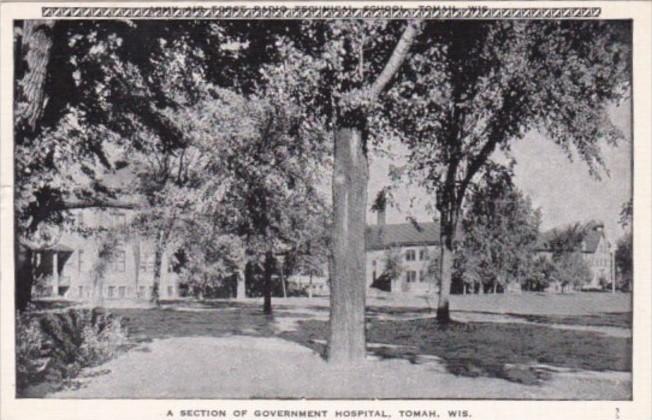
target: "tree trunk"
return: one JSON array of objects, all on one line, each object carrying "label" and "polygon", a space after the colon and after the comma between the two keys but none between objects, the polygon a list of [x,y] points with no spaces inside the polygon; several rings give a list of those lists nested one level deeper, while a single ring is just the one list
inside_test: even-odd
[{"label": "tree trunk", "polygon": [[165,235],[162,229],[160,231],[156,242],[155,253],[154,268],[152,290],[150,301],[157,306],[161,305],[160,304],[160,284],[162,264],[162,259],[165,246]]},{"label": "tree trunk", "polygon": [[24,20],[21,47],[27,67],[24,77],[19,82],[22,95],[18,100],[24,100],[27,105],[18,116],[17,123],[27,125],[32,134],[36,132],[47,99],[44,94],[44,87],[46,80],[47,70],[52,44],[52,31],[55,21],[51,20]]},{"label": "tree trunk", "polygon": [[272,252],[268,251],[265,255],[264,268],[264,280],[263,289],[264,297],[263,312],[266,314],[272,314],[271,296],[272,294],[272,276],[274,268],[274,257]]},{"label": "tree trunk", "polygon": [[313,293],[312,288],[313,290],[313,278],[312,271],[309,275],[309,284],[308,293],[310,300],[312,297]]},{"label": "tree trunk", "polygon": [[16,309],[21,312],[25,310],[32,299],[32,288],[34,284],[34,274],[32,258],[33,254],[30,249],[15,242],[15,295]]},{"label": "tree trunk", "polygon": [[141,298],[139,290],[139,283],[140,261],[140,242],[136,240],[132,247],[133,252],[134,256],[134,279],[135,295],[137,299]]},{"label": "tree trunk", "polygon": [[339,128],[335,134],[335,141],[333,183],[333,196],[334,222],[332,243],[333,269],[331,276],[330,323],[328,355],[329,361],[335,363],[347,363],[363,361],[365,357],[365,266],[366,258],[365,239],[368,171],[366,151],[362,130],[358,128]]},{"label": "tree trunk", "polygon": [[[450,298],[450,290],[452,279],[453,254],[452,243],[452,239],[449,234],[443,233],[441,243],[441,283],[439,291],[438,303],[436,317],[437,321],[441,323],[448,323],[450,320],[449,302]],[[441,232],[445,232],[443,228]]]},{"label": "tree trunk", "polygon": [[497,279],[494,279],[493,286],[493,294],[496,294],[497,292],[497,287],[498,283]]}]

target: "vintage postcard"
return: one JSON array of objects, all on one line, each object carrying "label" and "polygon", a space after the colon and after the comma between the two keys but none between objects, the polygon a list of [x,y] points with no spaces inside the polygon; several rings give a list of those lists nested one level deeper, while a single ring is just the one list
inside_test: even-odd
[{"label": "vintage postcard", "polygon": [[1,419],[151,419],[298,420],[551,419],[642,420],[651,418],[651,110],[652,3],[619,1],[573,2],[321,2],[1,3],[1,342]]}]

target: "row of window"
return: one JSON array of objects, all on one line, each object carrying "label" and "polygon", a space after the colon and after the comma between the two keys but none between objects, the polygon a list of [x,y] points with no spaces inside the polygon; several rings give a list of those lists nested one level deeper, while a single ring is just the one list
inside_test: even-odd
[{"label": "row of window", "polygon": [[[122,273],[126,271],[126,252],[123,250],[116,250],[113,255],[110,266],[112,271]],[[153,254],[149,254],[145,252],[141,254],[139,269],[143,272],[154,272],[155,259]],[[80,249],[78,252],[78,272],[84,272],[88,271],[90,267],[88,267],[86,262],[85,251]]]},{"label": "row of window", "polygon": [[[416,261],[417,254],[415,249],[407,249],[405,253],[405,260],[408,261]],[[419,252],[418,256],[418,260],[428,260],[429,256],[427,250],[423,249],[422,248]]]},{"label": "row of window", "polygon": [[[417,259],[417,255],[416,250],[412,249],[408,249],[405,253],[405,260],[408,261],[416,261]],[[427,250],[422,248],[419,252],[418,256],[418,260],[423,261],[428,260],[431,258],[430,257]],[[372,264],[373,268],[376,268],[377,264],[377,260],[372,260]]]},{"label": "row of window", "polygon": [[[416,283],[417,281],[417,272],[413,270],[410,270],[406,271],[406,281],[409,283]],[[418,282],[422,283],[427,281],[427,273],[422,270],[418,272]]]},{"label": "row of window", "polygon": [[609,264],[609,260],[605,258],[598,258],[594,260],[594,265],[600,267],[607,267]]},{"label": "row of window", "polygon": [[[101,290],[102,297],[113,298],[124,298],[128,297],[145,298],[151,296],[153,290],[153,286],[146,287],[141,285],[137,289],[129,286],[108,286],[106,289],[106,293],[104,293],[104,289]],[[78,286],[78,297],[82,298],[87,297],[85,298],[91,297],[92,287]],[[174,297],[174,286],[169,286],[165,289],[161,290],[161,294],[166,291],[166,297]],[[136,292],[134,297],[134,291]]]}]

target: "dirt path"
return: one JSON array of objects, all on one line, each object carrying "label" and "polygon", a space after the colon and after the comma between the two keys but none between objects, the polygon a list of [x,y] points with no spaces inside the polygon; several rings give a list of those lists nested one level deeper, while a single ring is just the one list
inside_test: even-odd
[{"label": "dirt path", "polygon": [[187,337],[156,340],[141,346],[93,370],[107,373],[84,379],[83,387],[76,390],[68,390],[46,396],[53,398],[269,398],[279,397],[300,398],[472,398],[547,399],[625,399],[629,397],[630,382],[628,373],[612,372],[559,372],[541,386],[529,386],[492,378],[472,378],[455,376],[444,371],[436,359],[417,365],[401,360],[370,360],[359,366],[336,369],[328,365],[316,354],[307,348],[281,339],[241,336],[223,337]]}]

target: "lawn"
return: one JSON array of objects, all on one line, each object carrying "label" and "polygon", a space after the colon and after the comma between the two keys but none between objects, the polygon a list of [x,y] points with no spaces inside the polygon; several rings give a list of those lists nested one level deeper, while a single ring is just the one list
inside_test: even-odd
[{"label": "lawn", "polygon": [[[565,297],[553,296],[550,314],[544,314],[541,296],[520,296],[527,303],[536,302],[534,314],[523,314],[525,305],[522,301],[519,316],[538,324],[477,322],[455,323],[441,328],[432,317],[428,308],[385,306],[374,305],[367,310],[367,333],[370,353],[381,358],[402,358],[417,364],[434,356],[453,374],[467,376],[497,377],[520,383],[534,384],[547,379],[550,369],[546,367],[600,371],[631,371],[631,338],[605,336],[597,332],[551,328],[545,324],[559,324],[628,327],[631,323],[631,312],[599,312],[600,306],[589,306],[587,296],[604,303],[611,295],[588,294]],[[313,304],[307,299],[302,302],[293,301],[291,305],[276,304],[273,317],[264,315],[258,303],[215,302],[196,304],[174,303],[155,309],[114,309],[110,311],[127,318],[130,334],[135,341],[147,341],[158,338],[204,336],[213,337],[244,335],[267,337],[278,336],[324,353],[328,328],[326,307]],[[480,308],[492,313],[502,312],[500,308],[490,307],[490,302],[498,297],[486,297]],[[609,309],[622,309],[626,299],[618,295],[610,297],[619,301],[605,304]],[[278,324],[289,320],[294,321],[295,329],[279,331]],[[571,305],[575,312],[568,310],[560,302]],[[519,297],[502,295],[512,301]],[[481,301],[475,297],[470,297],[469,301]]]}]

